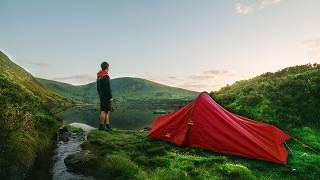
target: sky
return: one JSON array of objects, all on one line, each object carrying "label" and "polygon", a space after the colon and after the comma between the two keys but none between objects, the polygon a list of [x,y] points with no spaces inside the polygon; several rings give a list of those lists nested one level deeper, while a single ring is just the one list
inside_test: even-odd
[{"label": "sky", "polygon": [[314,0],[141,0],[56,0],[52,1],[40,0],[0,0],[0,50],[7,54],[13,61],[38,77],[79,85],[94,82],[102,61],[107,61],[110,65],[110,78],[127,77],[138,77],[147,79],[167,85],[198,91],[213,91],[239,80],[248,79],[265,72],[273,72],[289,66],[311,63],[320,63],[320,0]]}]

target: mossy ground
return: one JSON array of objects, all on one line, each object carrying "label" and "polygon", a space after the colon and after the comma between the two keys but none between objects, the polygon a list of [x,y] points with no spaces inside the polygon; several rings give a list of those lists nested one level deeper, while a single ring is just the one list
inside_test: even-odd
[{"label": "mossy ground", "polygon": [[[268,162],[210,152],[204,150],[193,148],[181,148],[171,144],[154,140],[148,139],[146,131],[125,131],[117,130],[110,132],[103,132],[95,130],[89,134],[87,143],[83,144],[83,148],[88,149],[98,156],[100,160],[95,169],[97,170],[97,177],[120,179],[315,179],[320,176],[320,155],[310,151],[293,141],[287,143],[291,150],[287,165],[280,165]],[[291,135],[297,136],[306,143],[318,149],[320,148],[319,144],[320,138],[317,131],[306,127],[299,130],[293,130]]]}]

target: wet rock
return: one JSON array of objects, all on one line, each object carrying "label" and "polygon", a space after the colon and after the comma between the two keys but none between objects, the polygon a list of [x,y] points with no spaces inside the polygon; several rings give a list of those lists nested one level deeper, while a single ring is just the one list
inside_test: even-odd
[{"label": "wet rock", "polygon": [[88,173],[97,163],[97,157],[88,151],[86,150],[87,151],[82,151],[72,154],[68,156],[64,159],[64,162],[68,170],[69,171],[79,173]]},{"label": "wet rock", "polygon": [[71,132],[66,132],[64,133],[59,135],[59,140],[63,141],[64,142],[70,141],[68,140],[71,138],[72,134]]},{"label": "wet rock", "polygon": [[58,131],[60,133],[58,134],[63,134],[67,132],[68,132],[68,128],[65,126],[61,127],[60,127]]},{"label": "wet rock", "polygon": [[61,129],[60,127],[58,131],[59,135],[59,140],[63,141],[64,142],[70,141],[69,140],[72,135],[72,133],[66,128],[68,127],[61,127]]}]

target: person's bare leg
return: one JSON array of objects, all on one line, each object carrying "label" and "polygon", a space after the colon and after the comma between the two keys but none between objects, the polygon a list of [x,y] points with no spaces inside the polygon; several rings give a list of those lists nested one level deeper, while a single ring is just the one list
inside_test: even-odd
[{"label": "person's bare leg", "polygon": [[106,112],[102,111],[101,110],[100,117],[100,123],[103,124],[104,124],[104,122],[106,118]]},{"label": "person's bare leg", "polygon": [[99,130],[103,130],[105,125],[104,120],[105,122],[106,116],[106,112],[102,111],[101,110],[100,117],[100,121]]},{"label": "person's bare leg", "polygon": [[109,123],[110,125],[110,112],[108,112],[107,114],[106,112],[105,120],[105,124],[107,129],[111,130]]},{"label": "person's bare leg", "polygon": [[110,113],[109,111],[106,115],[106,124],[110,124]]}]

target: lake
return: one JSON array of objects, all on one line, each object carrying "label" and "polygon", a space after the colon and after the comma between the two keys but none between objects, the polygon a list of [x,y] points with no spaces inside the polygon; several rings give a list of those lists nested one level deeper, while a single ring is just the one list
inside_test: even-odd
[{"label": "lake", "polygon": [[[153,100],[143,101],[131,100],[133,101],[119,102],[114,102],[114,112],[111,112],[110,119],[111,117],[111,126],[115,128],[132,130],[145,128],[150,126],[156,117],[174,111],[191,101],[189,100]],[[66,110],[57,116],[62,119],[67,124],[76,122],[81,123],[87,124],[94,127],[98,127],[99,121],[100,107],[97,105],[89,105],[85,106],[81,106]]]}]

